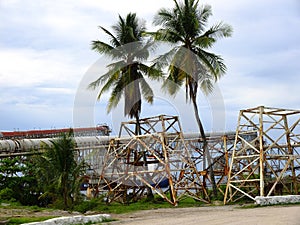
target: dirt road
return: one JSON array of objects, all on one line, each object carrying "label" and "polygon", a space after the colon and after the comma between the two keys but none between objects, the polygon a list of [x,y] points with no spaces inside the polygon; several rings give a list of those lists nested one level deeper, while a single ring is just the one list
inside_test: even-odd
[{"label": "dirt road", "polygon": [[109,223],[110,225],[117,224],[144,225],[196,225],[200,224],[207,225],[222,225],[226,224],[235,225],[276,225],[300,225],[300,205],[294,205],[292,206],[275,206],[251,208],[242,208],[235,206],[220,206],[208,207],[186,208],[179,208],[157,209],[136,212],[134,213],[118,215],[113,215],[118,221]]}]

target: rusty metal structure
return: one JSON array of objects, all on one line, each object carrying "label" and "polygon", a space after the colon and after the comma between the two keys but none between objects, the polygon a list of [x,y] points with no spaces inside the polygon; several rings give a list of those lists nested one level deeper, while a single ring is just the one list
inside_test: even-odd
[{"label": "rusty metal structure", "polygon": [[[98,186],[99,177],[102,173],[102,179],[99,184],[99,188],[108,193],[109,201],[119,201],[124,202],[133,201],[143,197],[147,188],[158,194],[172,204],[176,204],[182,198],[188,195],[198,200],[205,202],[210,202],[209,190],[211,187],[211,178],[208,170],[213,169],[217,186],[221,193],[226,182],[226,177],[228,170],[228,158],[233,147],[235,132],[217,133],[207,133],[208,147],[210,153],[213,157],[213,161],[210,165],[204,155],[202,148],[202,140],[197,133],[182,133],[178,117],[161,115],[156,117],[141,119],[140,123],[141,129],[141,135],[134,135],[136,121],[122,122],[119,137],[101,136],[86,136],[87,132],[82,136],[76,135],[73,140],[76,142],[77,160],[84,160],[87,166],[87,177],[90,177],[89,182],[93,187]],[[55,137],[49,138],[39,138],[41,134],[34,135],[38,138],[20,138],[18,132],[18,136],[13,139],[6,139],[0,140],[0,158],[22,156],[25,161],[27,155],[37,154],[41,153],[46,145],[51,145]],[[138,170],[138,175],[129,176],[124,179],[114,179],[120,174],[120,170],[126,170],[130,172],[130,170]],[[113,170],[108,160],[114,161],[116,166]],[[107,177],[112,176],[109,183]],[[124,190],[129,193],[126,197]],[[142,179],[136,177],[142,175]],[[120,160],[124,163],[119,164]]]},{"label": "rusty metal structure", "polygon": [[239,116],[233,152],[232,153],[225,196],[224,197],[224,203],[233,202],[237,201],[243,198],[254,200],[255,196],[265,196],[289,194],[299,194],[300,170],[300,111],[260,106],[259,107],[241,110]]},{"label": "rusty metal structure", "polygon": [[147,189],[157,194],[170,203],[176,205],[184,196],[189,196],[195,199],[206,203],[210,201],[209,190],[211,187],[211,178],[208,172],[211,166],[214,172],[217,185],[220,191],[224,194],[220,186],[226,184],[226,176],[229,168],[228,163],[229,153],[233,147],[235,134],[231,132],[221,133],[207,134],[208,144],[209,150],[214,159],[212,163],[207,163],[203,158],[202,140],[197,133],[183,135],[179,121],[177,116],[171,116],[161,115],[159,116],[142,119],[138,122],[141,130],[141,135],[135,135],[136,121],[123,122],[120,129],[119,136],[110,140],[109,146],[104,159],[103,169],[101,173],[99,182],[100,192],[107,192],[107,202],[118,201],[124,203],[137,200],[145,195]]},{"label": "rusty metal structure", "polygon": [[[143,134],[137,137],[133,133],[135,123],[131,121],[123,123],[121,127],[124,133],[121,137],[97,136],[77,136],[73,138],[76,143],[77,160],[84,160],[87,167],[87,182],[95,188],[97,188],[100,175],[104,168],[107,173],[111,169],[106,163],[108,149],[114,149],[130,142],[130,146],[139,149],[138,145],[157,147],[156,154],[160,161],[151,153],[150,147],[146,153],[147,166],[143,168],[140,164],[144,159],[139,158],[138,162],[133,163],[139,170],[144,169],[151,175],[151,179],[147,181],[148,186],[142,181],[133,184],[129,176],[126,182],[117,180],[116,182],[119,186],[116,188],[109,188],[101,183],[100,189],[111,194],[109,200],[114,201],[128,201],[128,198],[135,200],[143,197],[146,189],[150,184],[155,193],[160,193],[160,195],[172,204],[177,204],[169,197],[170,189],[176,197],[177,201],[187,195],[192,196],[196,199],[205,202],[209,202],[209,190],[211,186],[211,180],[208,170],[210,168],[203,158],[202,141],[198,133],[190,133],[182,134],[177,117],[167,116],[160,116],[152,118],[141,119]],[[226,177],[228,169],[228,161],[234,140],[234,132],[228,132],[224,133],[211,133],[207,135],[209,150],[214,159],[212,165],[217,185],[222,194],[222,185],[226,184]],[[46,145],[51,146],[56,137],[52,138],[27,138],[19,139],[17,138],[0,140],[0,158],[21,156],[21,161],[25,160],[28,155],[38,154],[42,153]],[[162,151],[168,152],[171,147],[172,154],[171,161],[166,161]],[[122,188],[126,187],[127,191],[131,192],[126,200],[117,197],[122,197]],[[137,151],[131,151],[130,161],[137,156]],[[169,177],[172,177],[172,182],[177,181],[173,185],[173,192],[170,188]],[[166,164],[172,169],[167,174]],[[164,129],[161,125],[160,119],[165,122]],[[184,169],[180,168],[187,163]],[[162,132],[165,128],[168,132]],[[132,144],[135,142],[141,142],[138,144]],[[195,174],[190,173],[191,169]],[[161,147],[165,145],[165,149]]]},{"label": "rusty metal structure", "polygon": [[207,142],[209,154],[210,154],[213,162],[209,163],[208,159],[203,151],[203,142],[198,133],[188,134],[184,134],[184,139],[187,147],[193,154],[193,160],[197,167],[198,171],[201,175],[205,189],[210,190],[212,186],[212,179],[210,171],[212,169],[216,185],[220,194],[224,195],[224,192],[227,181],[227,176],[229,169],[229,159],[231,155],[233,149],[235,137],[235,132],[216,132],[212,133],[206,133]]},{"label": "rusty metal structure", "polygon": [[136,125],[134,121],[127,122],[121,124],[120,133],[126,133],[128,136],[111,139],[104,161],[103,169],[100,178],[99,185],[102,191],[108,190],[107,201],[119,201],[124,203],[138,199],[143,196],[146,189],[151,190],[173,205],[177,205],[180,198],[187,195],[206,202],[205,198],[201,198],[198,193],[205,191],[204,195],[207,199],[208,196],[194,162],[193,162],[191,153],[186,146],[184,140],[178,117],[161,115],[161,116],[142,119],[139,122],[141,133],[140,135],[134,135]]},{"label": "rusty metal structure", "polygon": [[[88,167],[87,174],[90,178],[89,182],[97,189],[97,194],[101,193],[106,195],[107,202],[115,201],[124,203],[128,203],[143,198],[150,192],[158,195],[172,205],[176,205],[187,196],[206,203],[210,202],[213,177],[209,171],[213,171],[215,182],[220,193],[224,195],[224,203],[233,202],[243,198],[253,200],[257,196],[264,196],[288,194],[298,194],[300,186],[300,111],[266,107],[261,106],[240,111],[236,132],[206,133],[209,153],[212,159],[210,163],[203,149],[203,141],[198,133],[183,133],[178,116],[160,115],[139,120],[140,134],[135,135],[137,121],[130,121],[121,123],[119,135],[115,137],[107,136],[90,135],[84,131],[84,136],[78,135],[74,137],[76,143],[77,159],[85,161]],[[46,145],[51,145],[51,141],[56,137],[22,138],[5,139],[4,135],[0,141],[0,158],[22,156],[25,161],[27,155],[40,153]]]}]

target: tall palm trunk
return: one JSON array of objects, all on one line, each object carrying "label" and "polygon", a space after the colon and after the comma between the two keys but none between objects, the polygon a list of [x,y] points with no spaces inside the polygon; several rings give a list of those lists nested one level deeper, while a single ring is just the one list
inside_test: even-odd
[{"label": "tall palm trunk", "polygon": [[[135,135],[139,135],[143,134],[141,132],[141,128],[139,118],[139,112],[136,112],[135,115],[136,122],[135,131]],[[151,188],[147,186],[146,188],[147,190],[147,197],[150,201],[150,199],[154,199],[154,194],[153,196],[152,190]],[[146,155],[144,155],[144,165],[147,166],[147,162]]]},{"label": "tall palm trunk", "polygon": [[139,114],[137,111],[135,114],[136,123],[135,130],[135,135],[141,135],[141,130],[139,118]]},{"label": "tall palm trunk", "polygon": [[67,177],[66,179],[65,173],[62,178],[62,183],[63,195],[64,205],[64,209],[65,211],[68,207],[68,196],[67,183],[66,185],[67,181],[66,183]]},{"label": "tall palm trunk", "polygon": [[205,160],[206,160],[205,156],[207,156],[209,172],[210,178],[211,176],[211,180],[213,191],[213,197],[217,197],[217,188],[216,184],[215,179],[212,162],[211,156],[209,151],[208,150],[208,145],[207,140],[204,129],[202,123],[200,119],[198,108],[196,100],[196,94],[192,93],[191,96],[190,95],[193,104],[194,112],[196,120],[201,136],[203,143],[203,162],[205,166]]}]

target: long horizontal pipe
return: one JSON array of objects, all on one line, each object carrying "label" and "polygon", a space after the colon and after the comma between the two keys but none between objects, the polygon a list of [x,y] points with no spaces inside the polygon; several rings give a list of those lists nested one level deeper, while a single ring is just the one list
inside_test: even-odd
[{"label": "long horizontal pipe", "polygon": [[[42,145],[52,145],[52,141],[58,138],[39,138],[37,139],[21,139],[17,140],[17,139],[0,140],[0,157],[3,155],[15,153],[21,154],[27,152],[31,150],[38,150],[44,146]],[[115,139],[121,141],[127,141],[135,137],[127,136],[119,138],[116,136],[82,136],[78,137],[74,137],[75,142],[78,149],[82,149],[90,147],[96,148],[95,147],[107,146],[110,140]],[[226,136],[234,137],[235,132],[220,132],[216,133],[206,133],[207,138],[220,138]],[[199,133],[184,133],[183,136],[185,140],[196,140],[200,138]],[[159,133],[155,134],[149,134],[138,136],[141,138],[145,137],[149,137],[153,135],[159,135]],[[171,138],[177,134],[171,134],[166,137]]]}]

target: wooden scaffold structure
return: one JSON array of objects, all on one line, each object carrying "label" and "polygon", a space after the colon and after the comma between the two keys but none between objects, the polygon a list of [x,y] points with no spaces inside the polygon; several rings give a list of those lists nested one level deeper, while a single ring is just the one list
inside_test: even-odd
[{"label": "wooden scaffold structure", "polygon": [[192,157],[193,161],[196,165],[199,172],[202,178],[203,184],[206,190],[212,189],[212,182],[211,173],[209,172],[212,168],[216,185],[218,190],[219,194],[224,195],[225,187],[227,183],[227,177],[229,169],[229,159],[231,155],[234,145],[235,136],[235,132],[214,132],[212,133],[206,133],[207,143],[207,149],[212,158],[212,162],[210,163],[208,162],[208,158],[204,156],[203,149],[203,142],[202,138],[199,138],[199,133],[188,134],[184,134],[184,139],[187,146],[192,153]]},{"label": "wooden scaffold structure", "polygon": [[269,196],[274,195],[299,194],[300,158],[300,110],[292,110],[259,106],[259,107],[241,110],[239,116],[233,152],[231,158],[228,180],[224,200],[224,204],[237,201],[243,198],[254,200],[256,196]]},{"label": "wooden scaffold structure", "polygon": [[203,153],[203,143],[199,133],[183,133],[177,116],[171,116],[162,115],[143,119],[139,121],[141,135],[135,135],[136,121],[122,122],[120,130],[119,137],[111,138],[107,152],[104,158],[104,163],[99,182],[100,192],[107,193],[107,202],[116,201],[126,203],[137,200],[143,197],[147,189],[160,196],[171,204],[175,205],[185,196],[189,196],[195,199],[206,203],[210,202],[210,190],[212,187],[212,182],[209,171],[212,167],[215,176],[215,180],[219,191],[224,196],[224,188],[227,182],[227,174],[229,170],[228,160],[231,156],[235,138],[235,132],[230,132],[210,133],[206,134],[210,154],[213,158],[212,163],[208,163]]},{"label": "wooden scaffold structure", "polygon": [[[107,197],[107,201],[117,201],[125,203],[141,198],[143,196],[146,189],[150,189],[153,193],[157,194],[173,205],[177,205],[178,201],[184,196],[188,196],[204,202],[208,202],[208,195],[198,172],[195,164],[192,159],[191,153],[187,148],[185,144],[180,124],[177,116],[171,116],[162,115],[158,116],[139,120],[142,134],[138,135],[134,135],[135,121],[126,122],[122,123],[120,134],[125,132],[127,135],[111,139],[107,153],[104,159],[104,163],[99,182],[100,191],[108,191]],[[204,193],[203,197],[198,193]]]}]

